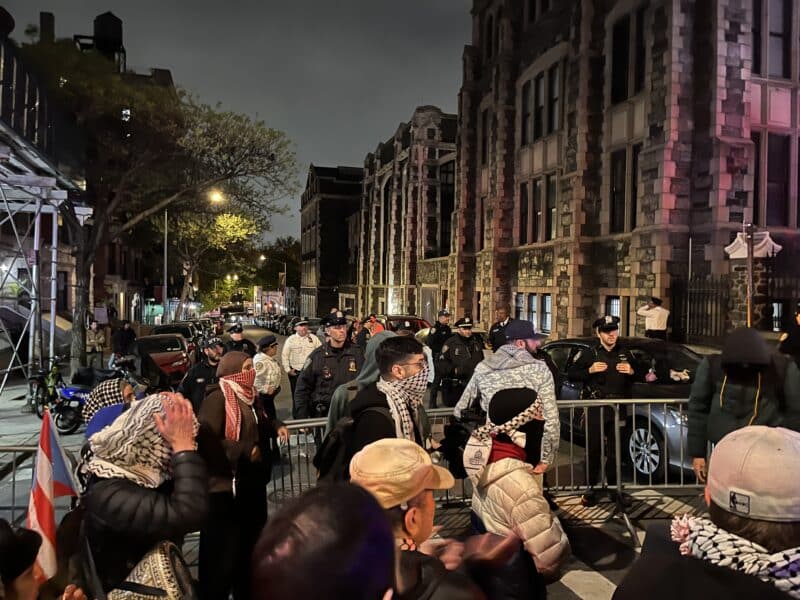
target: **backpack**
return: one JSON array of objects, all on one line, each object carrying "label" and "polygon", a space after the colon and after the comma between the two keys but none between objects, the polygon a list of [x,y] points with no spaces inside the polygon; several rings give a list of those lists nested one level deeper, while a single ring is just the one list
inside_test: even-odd
[{"label": "backpack", "polygon": [[[335,426],[325,437],[312,462],[318,473],[318,481],[323,482],[349,481],[349,466],[350,460],[355,453],[354,448],[354,436],[357,419],[349,416],[340,419]],[[364,409],[359,416],[369,412],[374,412],[382,414],[388,419],[394,421],[388,408],[377,406],[372,406]]]}]

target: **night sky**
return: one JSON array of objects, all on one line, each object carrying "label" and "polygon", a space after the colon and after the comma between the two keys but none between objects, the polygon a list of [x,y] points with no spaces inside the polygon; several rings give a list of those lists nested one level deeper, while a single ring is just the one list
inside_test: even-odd
[{"label": "night sky", "polygon": [[[417,105],[432,104],[456,113],[463,47],[471,40],[471,0],[231,0],[224,2],[205,0],[0,0],[17,22],[12,37],[23,41],[25,25],[39,23],[39,11],[54,12],[57,38],[81,34],[91,35],[94,16],[110,10],[122,19],[128,67],[145,73],[150,66],[170,69],[177,84],[209,103],[222,102],[224,108],[260,117],[271,127],[285,131],[296,146],[299,167],[298,180],[304,186],[308,164],[362,166],[365,155],[392,134],[400,122],[409,119]],[[299,235],[299,198],[286,199],[291,211],[284,217],[276,217],[269,238],[279,235]]]}]

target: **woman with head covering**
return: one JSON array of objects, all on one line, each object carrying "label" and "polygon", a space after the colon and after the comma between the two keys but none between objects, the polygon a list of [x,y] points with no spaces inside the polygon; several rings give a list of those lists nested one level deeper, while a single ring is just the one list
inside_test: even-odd
[{"label": "woman with head covering", "polygon": [[83,420],[87,427],[85,434],[87,438],[109,425],[126,409],[135,398],[133,388],[124,378],[114,378],[102,382],[93,388],[89,398],[83,407],[82,414]]},{"label": "woman with head covering", "polygon": [[[42,541],[42,537],[38,532],[24,528],[14,528],[4,519],[0,519],[0,598],[7,600],[35,600],[39,597],[41,569],[36,561]],[[86,595],[80,589],[73,585],[69,585],[59,600],[86,600]]]},{"label": "woman with head covering", "polygon": [[195,439],[198,428],[190,403],[179,394],[164,393],[149,396],[135,403],[109,426],[90,438],[91,454],[85,468],[90,476],[83,502],[86,508],[86,533],[92,552],[100,585],[106,591],[114,589],[126,578],[134,566],[159,542],[170,540],[180,546],[184,535],[201,527],[208,512],[208,479],[204,461],[196,451]]},{"label": "woman with head covering", "polygon": [[252,357],[242,352],[230,351],[221,358],[217,371],[219,383],[211,386],[201,406],[199,418],[201,423],[200,450],[210,469],[210,512],[208,522],[201,532],[199,564],[200,584],[200,598],[227,599],[231,590],[237,600],[250,597],[250,558],[259,534],[267,519],[266,487],[272,463],[265,459],[268,418],[258,402]]},{"label": "woman with head covering", "polygon": [[490,451],[482,453],[484,465],[478,467],[465,450],[464,464],[475,484],[472,501],[473,521],[478,533],[486,531],[505,536],[514,533],[523,543],[523,549],[505,568],[493,573],[488,585],[491,589],[490,597],[499,597],[511,599],[545,597],[545,580],[557,580],[561,568],[570,553],[570,545],[557,517],[553,515],[543,493],[543,476],[534,472],[534,466],[540,462],[544,424],[542,404],[535,391],[525,388],[511,388],[497,392],[490,400],[487,424],[473,432],[473,438],[487,441]]}]

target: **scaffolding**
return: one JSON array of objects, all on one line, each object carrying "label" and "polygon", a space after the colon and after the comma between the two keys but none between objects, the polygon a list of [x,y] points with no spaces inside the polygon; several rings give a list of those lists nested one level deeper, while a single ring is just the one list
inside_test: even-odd
[{"label": "scaffolding", "polygon": [[[4,392],[12,375],[24,375],[26,381],[42,367],[46,357],[55,357],[57,295],[58,289],[57,273],[59,242],[59,211],[68,194],[56,176],[39,176],[33,169],[50,171],[47,164],[34,154],[26,152],[28,160],[21,160],[19,154],[7,146],[0,145],[0,248],[0,348],[2,348],[4,368],[0,369],[0,396]],[[49,255],[42,256],[42,239],[47,220],[51,222]],[[48,282],[42,282],[42,261],[50,261]],[[80,207],[79,216],[82,222],[91,214],[91,209]],[[47,328],[43,326],[43,314],[50,316]],[[49,298],[45,298],[43,292],[49,282]],[[49,330],[45,347],[45,328]]]}]

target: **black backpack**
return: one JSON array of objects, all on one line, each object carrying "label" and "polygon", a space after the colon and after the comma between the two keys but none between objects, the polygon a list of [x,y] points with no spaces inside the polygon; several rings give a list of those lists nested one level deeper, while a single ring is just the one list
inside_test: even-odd
[{"label": "black backpack", "polygon": [[349,481],[349,464],[352,457],[355,453],[354,442],[354,435],[357,419],[362,415],[368,412],[376,412],[384,415],[388,420],[393,420],[388,408],[378,406],[366,407],[356,418],[350,416],[341,418],[333,429],[325,437],[312,462],[318,473],[318,481],[323,482]]}]

